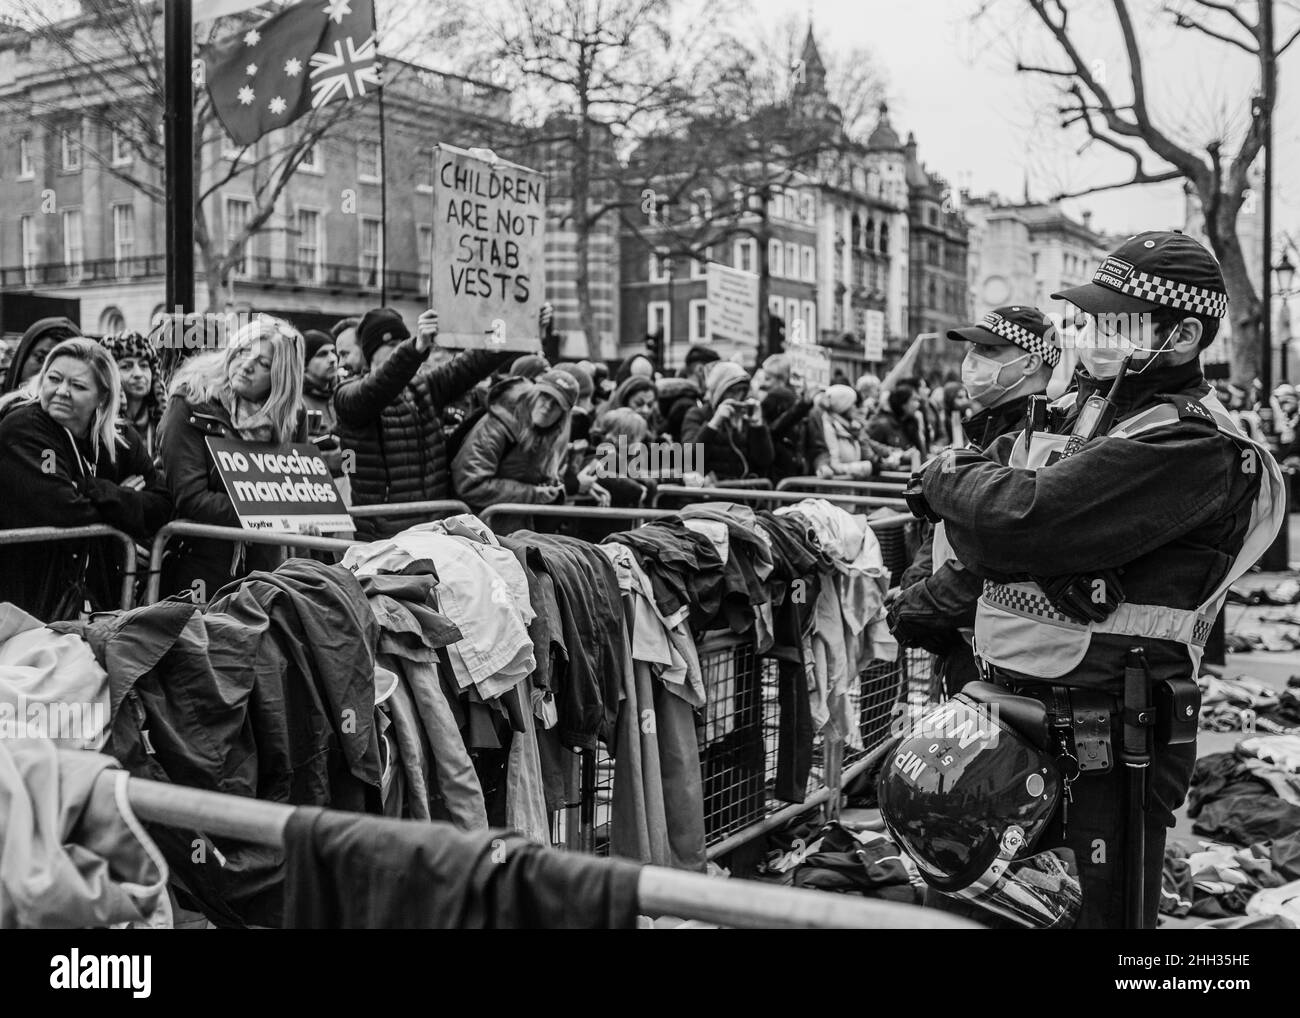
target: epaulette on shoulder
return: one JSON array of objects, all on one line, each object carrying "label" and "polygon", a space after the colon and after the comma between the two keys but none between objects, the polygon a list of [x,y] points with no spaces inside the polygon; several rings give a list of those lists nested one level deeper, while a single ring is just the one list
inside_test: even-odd
[{"label": "epaulette on shoulder", "polygon": [[1181,394],[1165,394],[1159,398],[1171,405],[1177,412],[1180,420],[1201,422],[1213,428],[1217,428],[1217,424],[1209,409],[1197,398]]}]

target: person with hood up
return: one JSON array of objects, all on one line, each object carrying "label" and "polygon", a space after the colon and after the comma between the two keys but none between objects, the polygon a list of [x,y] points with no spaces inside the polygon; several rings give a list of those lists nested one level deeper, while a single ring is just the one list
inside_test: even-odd
[{"label": "person with hood up", "polygon": [[[451,470],[455,494],[476,513],[498,503],[552,504],[563,501],[565,493],[564,477],[568,447],[570,415],[578,399],[578,383],[571,374],[553,369],[539,376],[534,384],[514,376],[503,380],[490,391],[487,412],[475,422],[452,461]],[[531,519],[521,515],[495,517],[492,528],[500,535],[531,526]],[[594,464],[578,474],[578,493],[591,493],[598,475]]]},{"label": "person with hood up", "polygon": [[864,450],[860,437],[864,425],[856,414],[857,394],[854,389],[846,385],[832,385],[820,398],[810,417],[811,427],[820,428],[827,452],[814,466],[818,476],[865,480],[875,473],[879,465],[877,460],[868,450]]},{"label": "person with hood up", "polygon": [[639,375],[632,375],[619,385],[603,412],[601,417],[613,410],[624,408],[634,411],[645,421],[652,440],[656,440],[663,428],[658,414],[658,405],[656,385],[653,380]]},{"label": "person with hood up", "polygon": [[157,431],[166,406],[166,390],[161,375],[159,358],[149,339],[139,332],[127,332],[101,337],[98,342],[109,352],[116,362],[120,375],[124,400],[123,418],[140,436],[150,457],[157,453]]},{"label": "person with hood up", "polygon": [[763,420],[760,402],[750,398],[751,377],[739,364],[721,360],[710,369],[706,378],[704,404],[688,411],[683,422],[682,442],[701,444],[701,460],[707,476],[719,482],[765,476],[774,459],[774,450],[770,432]]},{"label": "person with hood up", "polygon": [[576,443],[585,443],[589,441],[594,415],[593,399],[595,390],[595,384],[589,361],[557,365],[557,369],[571,375],[579,386],[579,397],[570,417],[570,441]]},{"label": "person with hood up", "polygon": [[703,397],[707,372],[720,358],[716,350],[704,344],[694,344],[688,350],[678,377],[659,379],[656,386],[665,436],[675,442],[680,442],[683,423],[687,412],[700,405]]},{"label": "person with hood up", "polygon": [[[89,339],[75,338],[54,345],[35,379],[35,395],[17,391],[0,399],[0,491],[0,529],[107,524],[146,542],[171,516],[172,501],[138,434],[120,421],[121,380],[110,353]],[[93,611],[120,608],[121,548],[117,540],[102,538],[0,546],[0,602],[11,602],[45,623],[77,619],[87,602]]]},{"label": "person with hood up", "polygon": [[4,384],[3,392],[8,393],[16,390],[41,372],[49,352],[64,339],[82,337],[82,331],[66,317],[47,317],[34,322],[24,333],[10,362]]}]

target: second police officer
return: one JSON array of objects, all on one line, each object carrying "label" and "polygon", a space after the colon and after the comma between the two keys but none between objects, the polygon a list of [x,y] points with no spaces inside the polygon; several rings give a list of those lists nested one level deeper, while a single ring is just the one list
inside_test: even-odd
[{"label": "second police officer", "polygon": [[[1090,283],[1051,295],[1077,305],[1090,319],[1079,345],[1078,387],[1051,406],[1046,433],[1012,432],[982,451],[946,452],[913,480],[912,508],[942,523],[959,561],[985,578],[975,617],[973,646],[988,679],[1007,690],[1043,701],[1054,724],[1065,722],[1058,759],[1066,794],[1034,849],[1068,848],[1073,854],[1083,892],[1078,928],[1155,927],[1166,833],[1186,793],[1195,760],[1195,680],[1208,634],[1230,586],[1269,547],[1285,518],[1282,478],[1271,454],[1239,432],[1201,374],[1200,354],[1214,338],[1227,310],[1227,292],[1218,262],[1202,245],[1178,232],[1146,232],[1129,239],[1104,261]],[[1129,734],[1149,730],[1151,753],[1137,794],[1123,764]],[[1145,678],[1145,699],[1156,711],[1124,710],[1124,689]],[[1133,889],[1135,850],[1141,853],[1141,895]],[[896,778],[887,762],[881,788]]]}]

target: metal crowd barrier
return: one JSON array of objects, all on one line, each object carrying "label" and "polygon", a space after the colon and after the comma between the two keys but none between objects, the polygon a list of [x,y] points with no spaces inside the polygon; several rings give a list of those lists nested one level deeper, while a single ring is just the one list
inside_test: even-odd
[{"label": "metal crowd barrier", "polygon": [[[783,490],[768,491],[725,487],[704,487],[670,486],[660,486],[655,497],[655,506],[666,496],[700,501],[723,500],[747,503],[769,502],[774,504],[798,502],[808,498],[826,498],[825,493]],[[907,508],[904,499],[853,495],[834,495],[833,500],[839,505],[869,508]]]},{"label": "metal crowd barrier", "polygon": [[777,491],[795,490],[812,492],[824,489],[845,494],[879,492],[885,495],[901,497],[905,484],[878,480],[866,481],[810,476],[795,476],[782,479],[776,486]]},{"label": "metal crowd barrier", "polygon": [[124,562],[123,578],[121,590],[121,606],[123,610],[131,608],[134,598],[134,587],[136,575],[136,561],[135,540],[129,535],[103,523],[72,527],[58,527],[46,526],[0,530],[0,545],[13,544],[40,543],[69,540],[80,540],[99,537],[112,537],[118,539],[123,546]]},{"label": "metal crowd barrier", "polygon": [[879,476],[881,481],[893,482],[905,485],[910,482],[911,474],[909,471],[883,471]]},{"label": "metal crowd barrier", "polygon": [[175,536],[187,536],[249,544],[269,545],[316,550],[345,551],[350,547],[364,542],[272,531],[248,530],[242,528],[203,524],[187,520],[173,520],[163,526],[154,538],[150,555],[148,583],[145,604],[153,604],[159,601],[162,559],[168,541]]},{"label": "metal crowd barrier", "polygon": [[618,520],[635,521],[668,517],[676,514],[672,511],[653,508],[626,508],[559,505],[540,505],[528,503],[501,503],[485,508],[478,517],[490,527],[493,519],[503,515],[528,515],[537,517],[564,518],[583,520]]},{"label": "metal crowd barrier", "polygon": [[[655,866],[641,867],[636,890],[638,913],[654,917],[672,917],[743,928],[981,928],[978,924],[948,913],[892,902],[850,897],[739,880],[726,880]],[[285,828],[296,807],[131,777],[127,780],[126,793],[133,812],[143,821],[205,832],[265,846],[283,848]]]},{"label": "metal crowd barrier", "polygon": [[348,514],[355,518],[370,518],[392,516],[405,516],[429,514],[440,514],[453,515],[469,513],[469,506],[463,501],[449,499],[406,503],[386,503],[348,507]]},{"label": "metal crowd barrier", "polygon": [[[790,803],[775,798],[780,728],[778,662],[758,656],[752,635],[712,634],[698,643],[700,668],[711,698],[700,724],[701,775],[707,856],[714,860],[819,807],[829,819],[838,814],[844,786],[877,763],[889,742],[899,710],[922,703],[929,694],[932,657],[920,650],[900,650],[895,661],[871,660],[848,683],[848,716],[855,720],[861,749],[847,750],[843,741],[823,736],[814,748],[811,786],[802,802]],[[603,749],[578,754],[579,802],[566,804],[566,809],[579,809],[578,823],[556,839],[579,851],[608,854],[614,790],[614,762]],[[902,529],[915,521],[908,513],[874,518],[869,523],[880,542],[883,561],[895,579],[909,563]]]}]

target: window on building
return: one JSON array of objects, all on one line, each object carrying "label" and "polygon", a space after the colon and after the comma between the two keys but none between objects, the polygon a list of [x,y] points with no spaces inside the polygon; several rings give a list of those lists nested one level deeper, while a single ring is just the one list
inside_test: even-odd
[{"label": "window on building", "polygon": [[889,226],[887,221],[882,220],[880,227],[879,251],[883,254],[889,254]]},{"label": "window on building", "polygon": [[672,271],[672,263],[670,254],[665,250],[655,250],[650,253],[650,263],[649,278],[650,282],[667,282]]},{"label": "window on building", "polygon": [[692,223],[699,224],[712,217],[712,196],[706,189],[697,189],[692,195],[692,199],[690,203],[690,217]]},{"label": "window on building", "polygon": [[299,165],[299,170],[303,172],[318,175],[323,174],[325,170],[321,145],[317,143],[312,145],[307,148]]},{"label": "window on building", "polygon": [[65,209],[62,213],[62,223],[64,264],[67,269],[67,278],[69,282],[75,282],[81,279],[84,259],[83,224],[82,212],[79,208]]},{"label": "window on building", "polygon": [[39,259],[39,241],[37,235],[36,221],[32,215],[23,215],[19,219],[21,255],[25,281],[29,286],[35,282],[35,269]]},{"label": "window on building", "polygon": [[[785,301],[785,308],[784,315],[787,339],[791,337],[792,332],[796,327],[796,323],[800,323],[797,327],[801,335],[803,331],[803,326],[800,319],[800,302],[796,299],[790,298]],[[803,338],[807,340],[806,334]]]},{"label": "window on building", "polygon": [[368,140],[360,140],[358,144],[358,179],[364,182],[373,183],[380,182],[382,167],[380,146],[378,141]]},{"label": "window on building", "polygon": [[113,127],[111,134],[111,159],[114,166],[129,165],[133,160],[133,154],[126,134],[121,128]]},{"label": "window on building", "polygon": [[926,306],[933,309],[936,305],[936,283],[934,279],[930,279],[927,283],[927,299]]},{"label": "window on building", "polygon": [[866,221],[861,243],[862,250],[875,250],[875,224],[874,219],[869,216]]},{"label": "window on building", "polygon": [[82,164],[81,137],[81,128],[78,124],[73,126],[65,127],[60,131],[61,153],[61,164],[63,172],[75,172],[80,171]]},{"label": "window on building", "polygon": [[435,176],[435,154],[433,149],[427,149],[421,155],[420,167],[417,176],[416,190],[422,193],[431,193],[433,189]]},{"label": "window on building", "polygon": [[808,225],[816,225],[816,200],[815,193],[810,191],[802,193],[801,200],[801,218],[804,223]]},{"label": "window on building", "polygon": [[297,278],[302,281],[315,282],[320,281],[323,259],[321,239],[321,216],[319,210],[300,208],[297,211],[297,261],[298,267]]},{"label": "window on building", "polygon": [[672,342],[671,329],[670,303],[666,301],[652,301],[647,304],[647,334],[653,334],[662,330],[664,349]]},{"label": "window on building", "polygon": [[[246,230],[251,214],[251,201],[228,196],[225,200],[225,237],[227,247]],[[236,279],[247,275],[247,262],[244,256],[247,242],[241,245],[239,260],[234,263],[231,269],[231,276]]]},{"label": "window on building", "polygon": [[379,285],[379,273],[382,262],[382,224],[379,218],[363,216],[360,219],[360,265],[363,285],[374,287]]},{"label": "window on building", "polygon": [[115,267],[118,276],[129,272],[129,262],[134,254],[135,225],[134,206],[129,203],[120,203],[112,205],[112,223]]},{"label": "window on building", "polygon": [[784,262],[784,245],[779,241],[774,239],[769,242],[768,263],[768,273],[773,278],[784,278],[786,274]]},{"label": "window on building", "polygon": [[34,167],[32,157],[32,138],[30,134],[22,134],[18,140],[18,179],[30,179],[34,177]]},{"label": "window on building", "polygon": [[851,218],[851,234],[850,243],[852,248],[856,249],[860,247],[862,242],[862,225],[861,220],[858,214],[854,213]]},{"label": "window on building", "polygon": [[432,248],[433,228],[431,224],[418,224],[416,228],[417,250],[421,290],[422,294],[427,293],[431,279],[432,271]]},{"label": "window on building", "polygon": [[927,241],[926,258],[928,263],[932,265],[939,265],[939,248],[937,242],[933,241]]},{"label": "window on building", "polygon": [[100,332],[105,335],[115,335],[124,332],[126,328],[125,318],[120,309],[114,306],[108,306],[101,314],[99,322]]},{"label": "window on building", "polygon": [[701,299],[689,301],[689,343],[699,343],[708,341],[707,316],[708,301]]},{"label": "window on building", "polygon": [[811,282],[815,282],[817,277],[816,268],[816,257],[814,248],[810,246],[803,246],[801,250],[802,262],[802,276],[805,281]]},{"label": "window on building", "polygon": [[737,239],[734,245],[734,263],[736,268],[748,272],[757,272],[756,242],[753,238]]},{"label": "window on building", "polygon": [[810,300],[806,300],[800,303],[801,314],[800,318],[803,323],[804,333],[808,342],[813,343],[817,342],[817,327],[816,304]]},{"label": "window on building", "polygon": [[927,211],[927,220],[929,225],[933,226],[937,226],[939,221],[938,210],[935,206],[930,206]]},{"label": "window on building", "polygon": [[709,247],[702,253],[701,257],[690,259],[690,279],[703,279],[707,278],[707,270],[708,262],[712,260],[713,249]]},{"label": "window on building", "polygon": [[785,265],[787,277],[793,279],[800,279],[800,260],[799,245],[794,243],[787,243],[785,246]]}]

